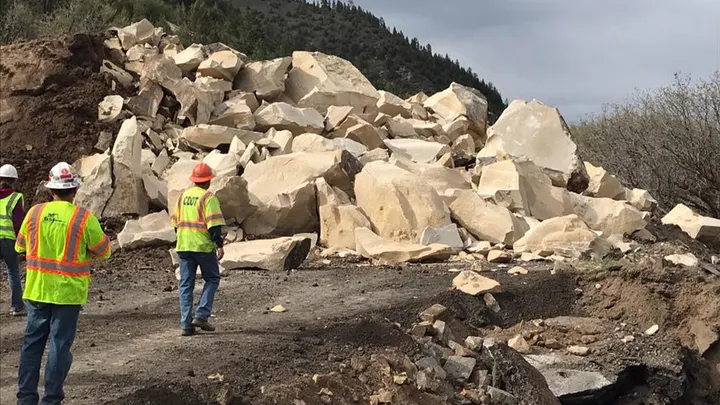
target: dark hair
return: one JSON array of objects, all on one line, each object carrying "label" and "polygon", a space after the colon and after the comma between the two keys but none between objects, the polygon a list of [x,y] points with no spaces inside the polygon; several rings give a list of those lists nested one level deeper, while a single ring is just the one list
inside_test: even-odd
[{"label": "dark hair", "polygon": [[72,188],[68,189],[50,189],[51,193],[63,199],[66,199],[72,196],[77,192],[77,188]]},{"label": "dark hair", "polygon": [[205,182],[195,182],[196,186],[198,186],[202,188],[209,188],[211,181],[207,181]]},{"label": "dark hair", "polygon": [[16,179],[12,178],[10,178],[0,177],[0,186],[9,187],[13,186],[14,182],[15,184]]}]

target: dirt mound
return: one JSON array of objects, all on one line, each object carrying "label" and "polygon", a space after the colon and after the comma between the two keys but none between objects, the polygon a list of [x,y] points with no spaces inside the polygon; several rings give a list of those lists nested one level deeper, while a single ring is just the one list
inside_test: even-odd
[{"label": "dirt mound", "polygon": [[0,163],[14,164],[20,172],[19,189],[31,200],[40,181],[44,180],[53,164],[63,160],[71,163],[83,155],[91,154],[101,130],[116,132],[118,124],[102,124],[97,122],[97,105],[107,94],[111,94],[110,83],[99,73],[99,67],[105,56],[102,38],[88,35],[77,35],[50,39],[45,39],[0,47],[0,150]]}]

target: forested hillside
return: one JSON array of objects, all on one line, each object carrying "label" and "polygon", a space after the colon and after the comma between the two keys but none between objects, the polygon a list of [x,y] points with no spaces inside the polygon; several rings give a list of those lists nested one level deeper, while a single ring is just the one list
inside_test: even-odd
[{"label": "forested hillside", "polygon": [[470,68],[464,68],[448,56],[435,53],[430,45],[422,45],[416,38],[407,38],[402,32],[387,26],[381,18],[350,3],[324,0],[312,3],[295,0],[62,0],[0,0],[0,44],[42,36],[81,32],[98,32],[113,24],[121,26],[145,17],[156,24],[181,35],[184,43],[200,42],[205,43],[220,41],[228,44],[256,59],[264,59],[292,54],[292,50],[317,50],[342,57],[351,61],[380,89],[384,89],[404,97],[420,91],[431,93],[444,89],[453,81],[477,88],[488,98],[491,122],[495,120],[505,108],[505,103],[497,89],[490,83],[480,79]]}]

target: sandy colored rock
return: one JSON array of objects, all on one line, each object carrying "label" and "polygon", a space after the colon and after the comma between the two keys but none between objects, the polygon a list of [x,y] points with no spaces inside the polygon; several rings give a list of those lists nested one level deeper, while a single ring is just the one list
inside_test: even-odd
[{"label": "sandy colored rock", "polygon": [[138,95],[128,98],[127,106],[134,115],[150,117],[155,118],[159,107],[164,95],[162,88],[158,85],[147,79],[141,86]]},{"label": "sandy colored rock", "polygon": [[219,201],[224,218],[227,224],[241,224],[247,217],[253,213],[256,209],[250,202],[246,180],[239,176],[223,176],[212,180],[209,191],[215,194]]},{"label": "sandy colored rock", "polygon": [[170,223],[170,218],[166,210],[165,211],[149,214],[136,220],[131,220],[127,221],[122,231],[116,236],[121,249],[127,250],[145,247],[172,244],[176,242],[176,234]]},{"label": "sandy colored rock", "polygon": [[315,133],[305,133],[295,137],[292,142],[292,147],[291,151],[294,153],[303,152],[322,152],[331,151],[339,149],[331,140]]},{"label": "sandy colored rock", "polygon": [[486,202],[476,193],[471,190],[467,190],[460,193],[459,197],[450,204],[450,210],[454,219],[474,236],[480,240],[488,241],[494,243],[512,244],[523,236],[528,229],[526,225],[517,218],[506,208]]},{"label": "sandy colored rock", "polygon": [[442,196],[450,189],[465,190],[472,190],[471,179],[466,176],[466,172],[462,170],[452,169],[434,164],[416,163],[397,157],[392,162],[397,166],[420,177],[425,183],[433,187],[438,194]]},{"label": "sandy colored rock", "polygon": [[305,232],[316,232],[318,228],[317,208],[314,181],[322,176],[329,184],[352,194],[352,181],[360,169],[359,162],[348,151],[334,151],[315,153],[295,153],[271,157],[260,163],[248,166],[242,176],[248,183],[248,190],[252,204],[259,209],[244,221],[243,228],[248,235],[265,235],[282,236]]},{"label": "sandy colored rock", "polygon": [[390,117],[386,117],[384,125],[387,129],[390,135],[395,138],[416,138],[418,134],[410,121],[399,118]]},{"label": "sandy colored rock", "polygon": [[434,227],[441,227],[450,224],[449,210],[435,190],[420,177],[387,162],[375,161],[366,165],[356,177],[354,189],[358,207],[365,213],[376,231],[381,237],[397,241],[417,241],[423,229],[429,226]]},{"label": "sandy colored rock", "polygon": [[136,44],[140,44],[151,43],[155,37],[155,28],[151,22],[146,19],[142,19],[142,20],[120,29],[117,29],[117,35],[122,45],[123,49],[128,50]]},{"label": "sandy colored rock", "polygon": [[464,244],[460,236],[458,228],[454,223],[443,227],[426,227],[422,232],[419,243],[423,245],[439,244],[453,248],[460,249],[464,247]]},{"label": "sandy colored rock", "polygon": [[449,146],[435,142],[431,142],[418,139],[386,139],[384,142],[388,149],[397,155],[405,159],[421,163],[429,163],[434,161],[440,156],[451,151]]},{"label": "sandy colored rock", "polygon": [[142,181],[145,194],[150,204],[157,208],[164,209],[168,209],[168,204],[167,200],[168,196],[168,187],[166,182],[160,179],[151,171],[145,171],[142,176]]},{"label": "sandy colored rock", "polygon": [[359,208],[351,204],[349,199],[345,193],[338,189],[332,188],[322,177],[315,181],[317,192],[317,204],[319,213],[320,229],[320,244],[328,248],[343,248],[355,250],[355,228],[370,228],[371,224]]},{"label": "sandy colored rock", "polygon": [[368,228],[355,228],[355,241],[356,251],[364,257],[378,261],[381,264],[394,264],[427,260],[444,260],[450,257],[453,252],[447,246],[441,245],[432,245],[426,246],[418,244],[406,242],[397,242],[380,237]]},{"label": "sandy colored rock", "polygon": [[283,57],[271,60],[253,62],[246,65],[240,70],[235,79],[233,88],[249,92],[254,92],[259,99],[272,102],[285,92],[285,77],[292,61],[292,57]]},{"label": "sandy colored rock", "polygon": [[200,44],[192,44],[177,54],[172,57],[174,61],[184,74],[187,74],[196,70],[202,61],[206,60],[206,57]]},{"label": "sandy colored rock", "polygon": [[116,80],[124,87],[128,88],[132,87],[133,83],[133,76],[122,68],[110,61],[104,60],[100,68],[100,73],[106,73],[112,76]]},{"label": "sandy colored rock", "polygon": [[105,153],[92,156],[74,164],[82,180],[81,188],[80,186],[74,200],[74,203],[87,209],[97,217],[101,218],[105,207],[113,192],[112,185],[112,162],[110,154]]},{"label": "sandy colored rock", "polygon": [[351,139],[364,145],[369,149],[386,148],[381,135],[377,128],[366,122],[361,122],[349,128],[348,128],[345,134],[345,138]]},{"label": "sandy colored rock", "polygon": [[481,92],[476,89],[464,86],[454,82],[447,89],[437,93],[427,99],[424,103],[424,107],[438,115],[448,122],[451,122],[461,117],[467,118],[470,122],[470,128],[483,138],[486,132],[488,112],[487,113],[488,105],[486,98]]},{"label": "sandy colored rock", "polygon": [[139,61],[143,62],[147,59],[151,58],[159,53],[157,48],[149,46],[135,45],[129,49],[126,53],[126,59],[129,61]]},{"label": "sandy colored rock", "polygon": [[123,122],[112,149],[112,159],[113,163],[112,170],[114,181],[112,195],[104,209],[102,216],[108,218],[128,214],[143,215],[147,213],[148,208],[142,182],[142,165],[141,161],[142,143],[136,117],[131,117]]},{"label": "sandy colored rock", "polygon": [[463,271],[454,278],[452,283],[454,288],[459,290],[467,294],[475,296],[488,293],[498,293],[503,291],[501,285],[496,281],[469,270]]},{"label": "sandy colored rock", "polygon": [[292,68],[285,82],[285,94],[300,107],[311,107],[324,114],[331,105],[338,106],[349,106],[362,109],[376,105],[380,95],[374,87],[362,74],[359,70],[346,60],[338,57],[317,52],[295,51],[292,56]]},{"label": "sandy colored rock", "polygon": [[228,81],[233,82],[237,74],[242,67],[244,63],[237,53],[227,50],[212,53],[209,57],[201,62],[198,66],[197,73],[202,76],[212,77]]},{"label": "sandy colored rock", "polygon": [[241,130],[220,125],[200,124],[200,125],[188,127],[183,130],[180,139],[195,147],[207,150],[212,150],[223,144],[229,145],[236,136],[242,140],[246,132]]},{"label": "sandy colored rock", "polygon": [[475,142],[473,138],[470,134],[465,134],[456,138],[453,142],[452,147],[452,151],[456,153],[461,153],[466,155],[471,156],[475,154]]},{"label": "sandy colored rock", "polygon": [[609,174],[604,168],[595,166],[588,162],[584,162],[584,165],[589,177],[589,184],[586,193],[592,197],[616,199],[624,199],[625,195],[625,189],[617,178]]},{"label": "sandy colored rock", "polygon": [[152,57],[147,58],[143,64],[142,70],[139,74],[142,80],[143,79],[149,80],[173,92],[173,90],[177,82],[182,79],[182,71],[178,68],[173,59],[161,54],[159,54]]},{"label": "sandy colored rock", "polygon": [[665,216],[661,219],[663,224],[677,225],[686,233],[691,237],[698,240],[711,247],[720,248],[720,219],[709,217],[699,215],[683,204],[678,204]]},{"label": "sandy colored rock", "polygon": [[524,354],[528,354],[532,352],[531,346],[528,343],[523,337],[522,335],[516,335],[516,336],[508,340],[508,346],[513,349],[520,353]]},{"label": "sandy colored rock", "polygon": [[218,104],[213,112],[209,121],[209,124],[249,130],[253,130],[255,127],[255,119],[252,110],[245,100],[241,98],[234,98]]},{"label": "sandy colored rock", "polygon": [[325,119],[326,126],[325,127],[326,131],[331,132],[341,124],[347,118],[354,108],[350,106],[329,106],[326,114]]},{"label": "sandy colored rock", "polygon": [[644,212],[650,212],[654,210],[658,203],[650,194],[647,190],[640,189],[634,188],[636,189],[625,189],[624,199],[630,204],[637,209]]},{"label": "sandy colored rock", "polygon": [[407,102],[412,103],[423,104],[428,98],[428,97],[424,92],[420,92],[406,99]]},{"label": "sandy colored rock", "polygon": [[260,107],[260,103],[254,93],[237,90],[233,90],[226,93],[226,100],[229,101],[238,102],[242,101],[250,108],[253,113]]},{"label": "sandy colored rock", "polygon": [[535,100],[530,101],[516,100],[511,103],[498,120],[488,131],[488,139],[483,149],[479,152],[478,157],[493,157],[499,154],[505,154],[515,157],[526,157],[546,172],[551,178],[556,186],[565,187],[569,190],[578,193],[585,191],[589,183],[589,177],[586,171],[585,166],[577,151],[577,145],[573,142],[570,131],[558,110]]},{"label": "sandy colored rock", "polygon": [[605,235],[622,234],[631,234],[637,230],[644,229],[647,224],[642,213],[630,205],[621,201],[617,201],[607,198],[594,198],[577,195],[572,195],[575,202],[573,211],[591,228],[595,230],[600,231]]},{"label": "sandy colored rock", "polygon": [[489,263],[510,263],[513,259],[513,255],[509,252],[503,250],[493,249],[488,252],[487,258]]},{"label": "sandy colored rock", "polygon": [[309,132],[318,134],[322,133],[325,125],[322,115],[312,108],[299,108],[283,102],[277,102],[266,107],[262,107],[255,112],[255,118],[258,129],[262,131],[268,131],[271,127],[277,130],[289,130],[295,135]]},{"label": "sandy colored rock", "polygon": [[225,246],[225,257],[218,263],[228,270],[239,269],[260,269],[270,271],[284,271],[298,268],[308,256],[310,249],[310,240],[304,237],[281,237],[283,238],[257,240],[232,243]]},{"label": "sandy colored rock", "polygon": [[198,161],[187,159],[180,159],[175,162],[165,174],[164,179],[168,186],[168,203],[169,215],[173,214],[177,205],[177,201],[183,191],[192,186],[193,184],[189,179],[192,170],[198,162]]},{"label": "sandy colored rock", "polygon": [[111,122],[116,120],[120,117],[124,103],[122,96],[116,95],[106,96],[98,105],[98,121],[103,122]]},{"label": "sandy colored rock", "polygon": [[593,251],[601,252],[608,248],[607,242],[603,240],[584,222],[576,215],[572,214],[567,216],[554,218],[544,221],[539,225],[529,230],[522,238],[515,242],[513,248],[515,252],[530,252],[545,256],[555,254],[570,257],[577,257],[586,252]]},{"label": "sandy colored rock", "polygon": [[393,94],[384,90],[380,90],[379,93],[380,96],[376,104],[378,111],[391,116],[397,116],[399,115],[405,118],[412,118],[412,105],[408,102]]}]

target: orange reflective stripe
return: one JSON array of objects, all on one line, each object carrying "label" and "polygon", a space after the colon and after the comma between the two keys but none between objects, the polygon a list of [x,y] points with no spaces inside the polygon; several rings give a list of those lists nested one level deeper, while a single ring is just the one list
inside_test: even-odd
[{"label": "orange reflective stripe", "polygon": [[201,222],[182,221],[178,223],[177,222],[176,228],[181,229],[198,229],[203,230],[207,229],[205,224]]},{"label": "orange reflective stripe", "polygon": [[206,221],[204,212],[207,201],[210,197],[212,193],[206,192],[205,193],[200,199],[198,203],[197,210],[198,208],[198,220],[205,222]]},{"label": "orange reflective stripe", "polygon": [[206,219],[207,222],[211,222],[211,221],[220,219],[224,219],[224,218],[223,214],[217,213],[218,214],[213,214],[209,215]]},{"label": "orange reflective stripe", "polygon": [[45,208],[46,204],[44,203],[37,206],[36,205],[32,211],[32,214],[28,223],[28,228],[29,242],[28,244],[30,248],[29,257],[38,257],[39,242],[40,220],[42,212]]},{"label": "orange reflective stripe", "polygon": [[25,237],[21,234],[18,234],[16,240],[16,244],[24,248],[26,245],[26,241]]},{"label": "orange reflective stripe", "polygon": [[110,247],[110,242],[106,235],[103,235],[103,239],[97,244],[94,246],[88,248],[90,251],[99,256],[102,256]]},{"label": "orange reflective stripe", "polygon": [[83,234],[84,227],[89,216],[89,212],[85,209],[78,206],[75,211],[68,230],[68,239],[66,242],[66,247],[64,260],[68,262],[77,262]]},{"label": "orange reflective stripe", "polygon": [[28,259],[28,263],[31,260],[36,263],[45,263],[55,265],[55,264],[70,268],[79,268],[91,265],[92,261],[87,261],[79,263],[69,262],[62,260],[52,259],[37,257],[33,257]]},{"label": "orange reflective stripe", "polygon": [[36,258],[28,258],[26,266],[27,270],[32,270],[49,273],[58,274],[74,277],[82,276],[86,276],[90,274],[91,262],[86,262],[81,264],[73,263],[67,263],[60,261]]}]

